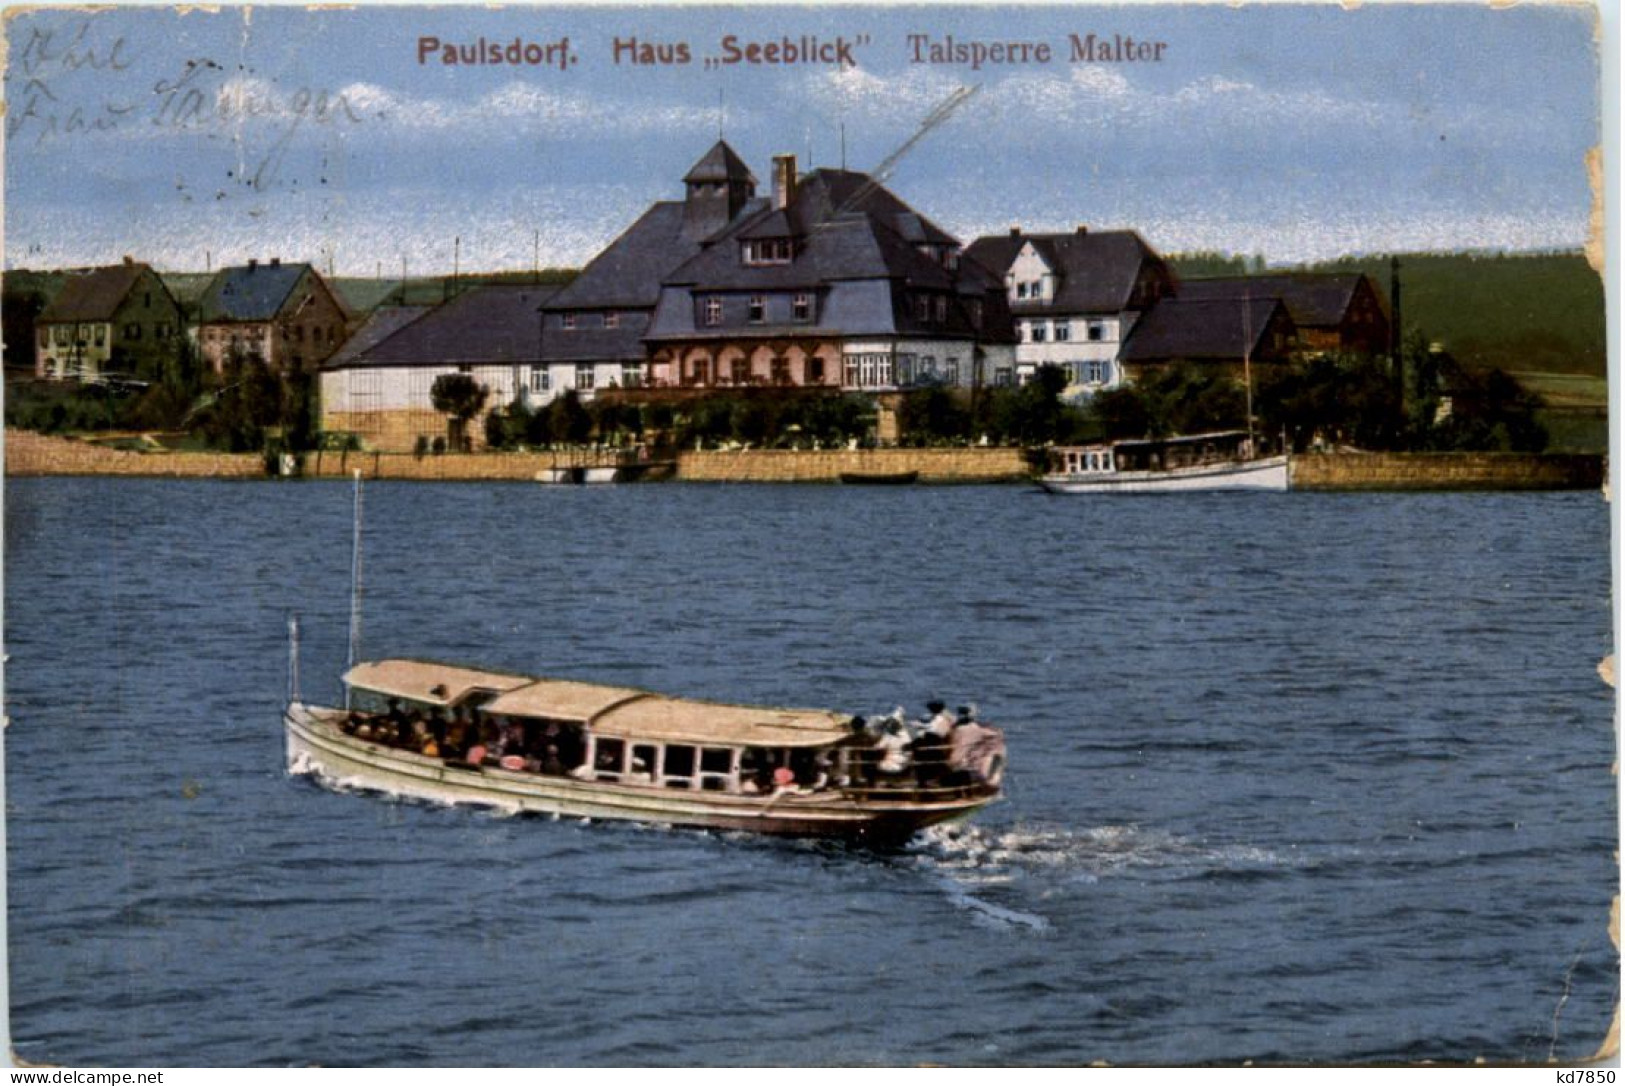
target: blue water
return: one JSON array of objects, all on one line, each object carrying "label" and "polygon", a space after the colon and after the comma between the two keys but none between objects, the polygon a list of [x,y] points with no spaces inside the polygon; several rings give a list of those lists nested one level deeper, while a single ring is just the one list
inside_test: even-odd
[{"label": "blue water", "polygon": [[1006,729],[1013,757],[1007,800],[960,832],[935,832],[898,855],[643,827],[511,818],[330,792],[284,773],[279,719],[287,612],[305,620],[304,694],[333,696],[345,651],[350,498],[347,485],[47,479],[6,483],[7,792],[12,1029],[24,1059],[71,1064],[968,1064],[1580,1059],[1597,1049],[1618,999],[1618,957],[1606,934],[1617,834],[1611,697],[1595,670],[1610,647],[1607,508],[1597,494],[1188,496],[1146,500],[1059,499],[1012,488],[369,486],[365,641],[369,655],[418,654],[714,698],[874,711],[969,700]]}]

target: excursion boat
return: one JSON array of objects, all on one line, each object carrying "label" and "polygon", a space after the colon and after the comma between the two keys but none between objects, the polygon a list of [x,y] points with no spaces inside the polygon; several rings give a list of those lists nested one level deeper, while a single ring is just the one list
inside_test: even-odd
[{"label": "excursion boat", "polygon": [[1222,431],[1154,440],[1132,440],[1100,445],[1055,447],[1049,450],[1049,470],[1037,480],[1044,489],[1053,493],[1137,493],[1228,490],[1287,491],[1291,482],[1288,455],[1256,456],[1256,441],[1245,431]]},{"label": "excursion boat", "polygon": [[344,676],[348,707],[312,705],[292,696],[284,714],[288,771],[346,787],[442,802],[593,819],[610,819],[802,837],[834,837],[874,844],[899,843],[924,827],[969,816],[1000,797],[1006,750],[1000,730],[976,724],[968,741],[918,752],[902,772],[884,772],[885,750],[851,717],[830,711],[756,707],[674,698],[632,688],[527,676],[412,659],[384,659],[355,665]]}]

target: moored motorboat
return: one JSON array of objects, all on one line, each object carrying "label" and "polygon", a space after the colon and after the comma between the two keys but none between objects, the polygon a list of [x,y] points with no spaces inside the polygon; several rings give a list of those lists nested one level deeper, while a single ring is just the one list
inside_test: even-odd
[{"label": "moored motorboat", "polygon": [[1290,465],[1288,455],[1258,456],[1254,438],[1245,431],[1225,431],[1148,440],[1122,441],[1109,444],[1055,447],[1049,450],[1049,470],[1038,478],[1040,486],[1053,493],[1141,493],[1233,490],[1286,491],[1290,486]]},{"label": "moored motorboat", "polygon": [[357,664],[344,675],[348,707],[311,705],[293,697],[284,711],[288,770],[338,785],[433,801],[584,818],[615,819],[789,836],[846,838],[875,844],[899,842],[924,827],[965,817],[1000,798],[1005,755],[1001,731],[971,722],[949,741],[918,752],[902,770],[890,769],[883,744],[848,716],[830,711],[771,708],[673,698],[637,689],[526,676],[418,660],[388,659]]},{"label": "moored motorboat", "polygon": [[844,484],[853,485],[909,485],[918,481],[919,471],[876,472],[846,471],[839,474],[840,481]]}]

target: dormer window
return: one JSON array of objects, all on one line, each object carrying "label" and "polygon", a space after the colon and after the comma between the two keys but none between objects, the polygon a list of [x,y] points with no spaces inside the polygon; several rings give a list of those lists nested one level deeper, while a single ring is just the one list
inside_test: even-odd
[{"label": "dormer window", "polygon": [[745,264],[753,266],[784,264],[790,263],[792,258],[792,241],[788,238],[771,238],[743,242],[743,260]]},{"label": "dormer window", "polygon": [[922,322],[928,322],[931,317],[931,300],[929,296],[921,294],[916,297],[916,315],[918,320]]},{"label": "dormer window", "polygon": [[792,311],[794,320],[799,321],[807,321],[811,319],[812,298],[810,294],[802,293],[794,295]]},{"label": "dormer window", "polygon": [[765,322],[765,297],[758,295],[753,295],[749,301],[748,320],[752,323],[760,324]]},{"label": "dormer window", "polygon": [[566,312],[561,315],[561,326],[564,331],[572,331],[576,329],[576,314],[572,312]]},{"label": "dormer window", "polygon": [[613,330],[619,328],[619,312],[611,311],[603,314],[603,327],[607,330]]},{"label": "dormer window", "polygon": [[947,299],[945,295],[938,295],[935,300],[935,307],[936,321],[939,323],[945,323],[947,319]]},{"label": "dormer window", "polygon": [[704,321],[707,326],[720,326],[722,322],[722,302],[720,297],[710,296],[705,299],[704,306]]},{"label": "dormer window", "polygon": [[1016,283],[1016,293],[1015,295],[1017,299],[1026,299],[1028,296],[1028,285],[1025,281]]}]

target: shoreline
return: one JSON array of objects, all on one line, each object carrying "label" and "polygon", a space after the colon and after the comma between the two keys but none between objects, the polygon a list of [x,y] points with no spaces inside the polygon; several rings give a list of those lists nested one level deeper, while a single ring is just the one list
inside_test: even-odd
[{"label": "shoreline", "polygon": [[[1292,489],[1316,492],[1384,492],[1471,490],[1600,490],[1606,474],[1605,458],[1598,453],[1313,453],[1292,458]],[[1034,478],[1021,449],[968,447],[798,451],[752,449],[681,452],[660,466],[669,468],[669,481],[684,483],[783,483],[841,485],[841,475],[915,475],[918,485],[1031,484]],[[268,480],[264,456],[258,453],[146,452],[112,449],[73,439],[7,429],[5,437],[5,473],[7,477],[84,476]],[[595,464],[592,453],[510,452],[428,455],[372,452],[306,454],[304,479],[348,478],[358,467],[371,480],[536,482],[556,467]]]}]

